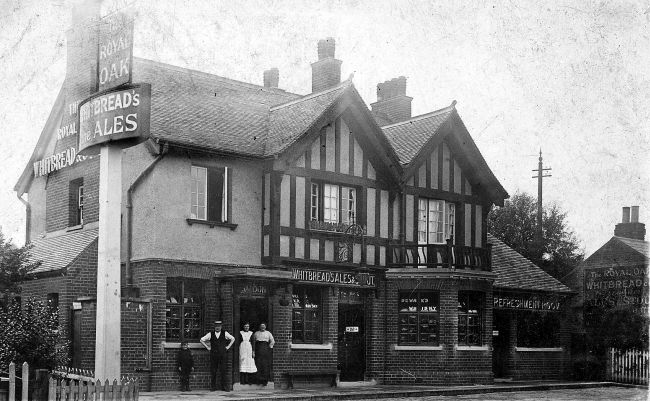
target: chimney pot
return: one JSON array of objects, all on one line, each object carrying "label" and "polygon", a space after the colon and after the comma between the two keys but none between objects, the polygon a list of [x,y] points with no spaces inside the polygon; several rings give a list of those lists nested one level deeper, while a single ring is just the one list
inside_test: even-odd
[{"label": "chimney pot", "polygon": [[341,61],[334,58],[335,54],[335,41],[332,37],[318,41],[318,61],[312,63],[312,92],[318,92],[330,88],[339,84],[341,79]]},{"label": "chimney pot", "polygon": [[632,205],[631,210],[630,222],[635,223],[637,223],[639,220],[639,206],[633,206]]},{"label": "chimney pot", "polygon": [[406,76],[402,76],[377,84],[377,102],[371,104],[372,111],[380,124],[381,125],[408,120],[411,116],[411,97],[406,96]]},{"label": "chimney pot", "polygon": [[319,40],[318,45],[318,59],[321,60],[327,58],[335,58],[335,39],[331,37],[327,38],[322,40]]},{"label": "chimney pot", "polygon": [[278,88],[279,82],[279,72],[278,68],[272,68],[264,71],[263,75],[264,87],[271,88]]},{"label": "chimney pot", "polygon": [[629,223],[630,221],[630,207],[623,207],[622,210],[622,223]]}]

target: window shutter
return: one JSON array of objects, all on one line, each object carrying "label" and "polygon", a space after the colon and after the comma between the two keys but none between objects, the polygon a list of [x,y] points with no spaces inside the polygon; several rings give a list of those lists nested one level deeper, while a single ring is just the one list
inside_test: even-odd
[{"label": "window shutter", "polygon": [[208,220],[221,222],[225,220],[222,217],[222,211],[224,199],[223,198],[224,190],[223,192],[224,184],[224,169],[208,169],[207,184],[208,202]]}]

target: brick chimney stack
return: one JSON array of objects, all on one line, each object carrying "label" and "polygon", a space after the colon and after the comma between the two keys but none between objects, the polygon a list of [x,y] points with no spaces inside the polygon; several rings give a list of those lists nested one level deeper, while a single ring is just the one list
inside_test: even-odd
[{"label": "brick chimney stack", "polygon": [[335,40],[330,37],[326,39],[318,41],[318,61],[312,63],[312,92],[319,92],[334,86],[340,83],[341,75],[341,65],[342,61],[335,59]]},{"label": "brick chimney stack", "polygon": [[264,71],[263,75],[264,87],[271,88],[278,88],[279,82],[279,72],[278,68],[271,68],[271,69]]},{"label": "brick chimney stack", "polygon": [[408,120],[411,116],[411,107],[412,97],[406,96],[406,77],[402,76],[377,84],[377,102],[371,104],[372,111],[376,118],[381,122],[387,124]]},{"label": "brick chimney stack", "polygon": [[616,225],[614,235],[616,236],[640,240],[645,240],[645,224],[639,222],[639,206],[633,206],[631,207],[623,207],[622,222]]},{"label": "brick chimney stack", "polygon": [[68,94],[71,90],[75,96],[80,99],[88,96],[96,90],[96,74],[98,31],[102,0],[82,0],[75,3],[72,9],[72,27],[66,33],[67,49],[66,72],[66,81],[68,85]]}]

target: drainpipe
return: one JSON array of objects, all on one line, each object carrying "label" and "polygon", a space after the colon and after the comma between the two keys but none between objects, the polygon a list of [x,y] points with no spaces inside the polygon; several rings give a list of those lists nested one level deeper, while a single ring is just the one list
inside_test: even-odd
[{"label": "drainpipe", "polygon": [[25,243],[29,243],[30,241],[31,215],[31,207],[30,203],[17,194],[17,197],[19,201],[25,205],[26,211],[26,224],[25,239]]},{"label": "drainpipe", "polygon": [[125,274],[127,282],[127,296],[138,296],[132,292],[134,292],[133,279],[133,274],[131,266],[132,248],[132,217],[133,207],[132,198],[134,190],[145,177],[148,176],[151,171],[154,167],[164,156],[168,150],[167,143],[163,146],[161,146],[159,154],[156,157],[137,177],[130,186],[127,191],[126,208],[126,222],[127,230],[126,234],[127,250],[125,265]]}]

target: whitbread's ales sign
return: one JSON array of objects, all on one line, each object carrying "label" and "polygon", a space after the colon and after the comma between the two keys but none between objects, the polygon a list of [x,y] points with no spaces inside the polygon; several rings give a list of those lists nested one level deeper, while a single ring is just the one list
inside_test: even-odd
[{"label": "whitbread's ales sign", "polygon": [[100,144],[116,141],[120,141],[120,146],[126,147],[135,145],[147,139],[149,134],[151,90],[150,84],[136,84],[125,88],[98,94],[87,99],[79,106],[79,141],[78,152],[83,154],[84,150]]},{"label": "whitbread's ales sign", "polygon": [[132,82],[132,64],[134,20],[123,14],[118,13],[112,16],[104,18],[100,21],[99,33],[98,56],[98,90],[99,92]]}]

